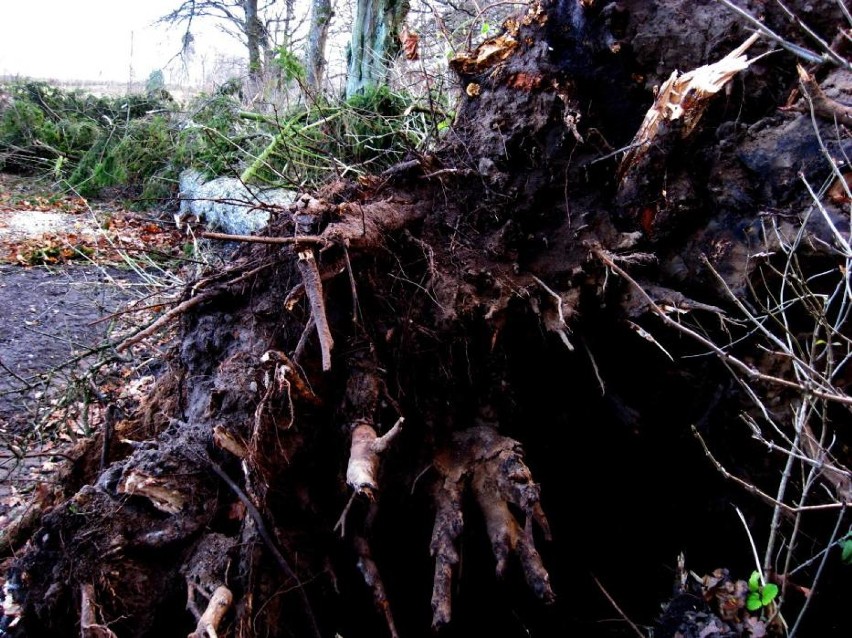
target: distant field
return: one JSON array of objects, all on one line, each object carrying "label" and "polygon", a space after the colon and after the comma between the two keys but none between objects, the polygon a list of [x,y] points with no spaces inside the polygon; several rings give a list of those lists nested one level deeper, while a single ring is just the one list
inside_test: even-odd
[{"label": "distant field", "polygon": [[[145,81],[131,82],[76,80],[61,80],[53,78],[36,78],[14,75],[0,75],[0,85],[29,80],[41,81],[68,91],[80,90],[98,96],[118,96],[133,93],[145,93]],[[166,85],[166,88],[177,102],[185,102],[202,92],[202,87],[192,86]]]}]

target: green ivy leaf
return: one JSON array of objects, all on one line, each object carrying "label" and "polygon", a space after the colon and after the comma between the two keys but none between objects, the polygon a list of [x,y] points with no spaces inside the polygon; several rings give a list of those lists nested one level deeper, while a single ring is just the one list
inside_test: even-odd
[{"label": "green ivy leaf", "polygon": [[841,542],[841,550],[842,548],[841,558],[844,564],[852,564],[852,537],[846,537],[848,538]]},{"label": "green ivy leaf", "polygon": [[769,583],[764,586],[761,591],[761,597],[760,601],[763,606],[767,606],[774,601],[778,594],[778,586],[772,583]]},{"label": "green ivy leaf", "polygon": [[484,36],[488,33],[490,29],[490,25],[488,22],[484,22],[481,27],[480,35]]},{"label": "green ivy leaf", "polygon": [[761,600],[759,594],[756,592],[752,592],[747,595],[746,601],[746,608],[750,611],[755,611],[759,610],[762,606]]},{"label": "green ivy leaf", "polygon": [[748,587],[750,592],[757,592],[760,588],[760,576],[759,572],[755,570],[751,575],[748,582]]}]

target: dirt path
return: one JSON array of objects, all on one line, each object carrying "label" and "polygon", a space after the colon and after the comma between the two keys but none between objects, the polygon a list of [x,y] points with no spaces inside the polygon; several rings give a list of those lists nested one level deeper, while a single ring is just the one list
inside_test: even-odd
[{"label": "dirt path", "polygon": [[138,294],[138,277],[133,273],[106,267],[67,265],[60,267],[23,268],[5,265],[0,267],[0,304],[4,315],[0,330],[0,422],[17,428],[38,420],[39,413],[50,408],[44,404],[48,387],[69,378],[81,365],[68,366],[68,362],[98,347],[109,336],[110,322],[97,322],[115,312]]},{"label": "dirt path", "polygon": [[[119,322],[109,319],[129,303],[151,294],[152,279],[145,277],[145,268],[152,266],[151,253],[163,264],[168,257],[180,255],[181,238],[173,229],[149,215],[126,210],[115,202],[92,203],[72,195],[51,192],[47,185],[32,179],[0,174],[0,398],[0,521],[21,490],[27,491],[47,461],[48,471],[51,465],[49,454],[98,424],[84,404],[93,393],[87,381],[86,371],[109,351],[103,347],[121,331],[133,330],[133,315],[122,315]],[[121,366],[100,370],[100,377],[123,374]],[[125,258],[141,256],[139,271],[129,267]]]}]

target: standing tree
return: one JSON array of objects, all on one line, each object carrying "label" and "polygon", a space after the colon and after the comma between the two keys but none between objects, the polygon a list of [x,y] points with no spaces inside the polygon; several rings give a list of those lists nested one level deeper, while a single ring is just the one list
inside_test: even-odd
[{"label": "standing tree", "polygon": [[[255,636],[427,636],[430,624],[456,635],[563,635],[590,631],[583,589],[602,562],[630,596],[644,596],[655,571],[679,551],[682,537],[706,526],[708,543],[738,534],[715,532],[719,512],[693,488],[706,461],[688,433],[691,422],[735,448],[726,413],[714,420],[720,386],[733,369],[747,399],[765,397],[753,418],[780,420],[803,401],[795,437],[779,436],[825,491],[793,479],[777,500],[750,484],[758,508],[810,493],[818,526],[803,528],[799,506],[779,508],[773,536],[794,556],[793,538],[826,540],[783,562],[766,549],[792,605],[806,608],[821,573],[849,504],[849,429],[836,428],[840,443],[829,455],[832,423],[849,425],[850,304],[849,185],[834,159],[852,155],[849,108],[836,100],[852,95],[848,59],[826,47],[825,56],[789,46],[815,66],[799,86],[792,55],[760,55],[762,45],[722,3],[670,0],[607,3],[590,0],[535,0],[526,12],[505,22],[503,31],[452,62],[465,93],[454,126],[435,153],[404,162],[381,175],[332,184],[280,211],[265,237],[251,237],[229,268],[196,281],[163,317],[117,346],[124,353],[176,317],[183,321],[166,370],[143,406],[114,425],[117,436],[77,450],[74,471],[47,492],[57,500],[10,569],[3,610],[32,636],[83,636]],[[749,586],[721,588],[722,574],[667,612],[676,617],[655,635],[764,635],[775,614],[766,571]],[[809,17],[813,33],[844,46],[844,8],[831,0],[789,0],[784,6]],[[765,12],[761,32],[785,43],[797,26],[773,3],[753,2]],[[848,635],[847,587],[825,605],[833,635]],[[726,320],[721,306],[754,319],[714,331],[725,347],[695,330]],[[780,295],[741,301],[774,278],[785,277]],[[761,449],[752,477],[774,480],[776,469]],[[395,20],[364,13],[364,25],[383,24],[388,38]],[[817,336],[805,329],[820,310],[826,320]],[[746,336],[763,331],[767,341],[749,350]],[[809,183],[826,183],[826,197],[812,198]],[[641,564],[655,546],[667,557]],[[825,284],[828,275],[846,277],[835,290]],[[681,566],[679,588],[693,583]]]},{"label": "standing tree", "polygon": [[390,67],[400,50],[399,32],[409,8],[409,0],[357,0],[351,39],[348,51],[348,69],[346,91],[346,96],[351,97],[362,92],[369,87],[375,87],[386,84]]},{"label": "standing tree", "polygon": [[321,93],[327,62],[325,58],[329,29],[333,15],[331,0],[313,0],[311,4],[311,17],[305,59],[306,77],[305,81],[308,88],[317,94]]}]

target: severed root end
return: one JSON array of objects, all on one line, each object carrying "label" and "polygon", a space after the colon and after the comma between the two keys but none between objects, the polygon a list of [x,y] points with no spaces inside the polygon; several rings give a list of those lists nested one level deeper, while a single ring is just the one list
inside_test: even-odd
[{"label": "severed root end", "polygon": [[399,433],[404,419],[400,418],[394,426],[380,438],[371,424],[363,421],[352,428],[350,454],[345,481],[358,493],[372,499],[378,488],[378,476],[381,455],[387,447]]},{"label": "severed root end", "polygon": [[326,313],[321,279],[314,255],[312,250],[303,250],[298,253],[297,265],[303,280],[305,291],[309,301],[312,316],[320,343],[323,371],[328,371],[331,367],[331,352],[334,344]]},{"label": "severed root end", "polygon": [[213,593],[205,610],[198,619],[198,623],[194,632],[188,634],[187,638],[217,638],[219,627],[225,615],[232,604],[233,598],[231,591],[226,586],[219,586]]},{"label": "severed root end", "polygon": [[[451,620],[451,596],[453,572],[459,558],[456,542],[463,530],[462,499],[467,488],[471,490],[484,516],[496,563],[496,573],[503,577],[511,553],[517,556],[528,585],[537,597],[548,603],[555,599],[547,571],[535,546],[532,521],[538,523],[546,538],[550,539],[549,525],[540,504],[540,491],[523,459],[523,450],[517,441],[500,435],[490,426],[476,426],[453,436],[453,449],[436,456],[435,465],[442,477],[435,490],[436,515],[430,550],[436,561],[432,595],[433,627],[439,628]],[[511,511],[510,505],[522,510],[525,519],[522,525]]]}]

